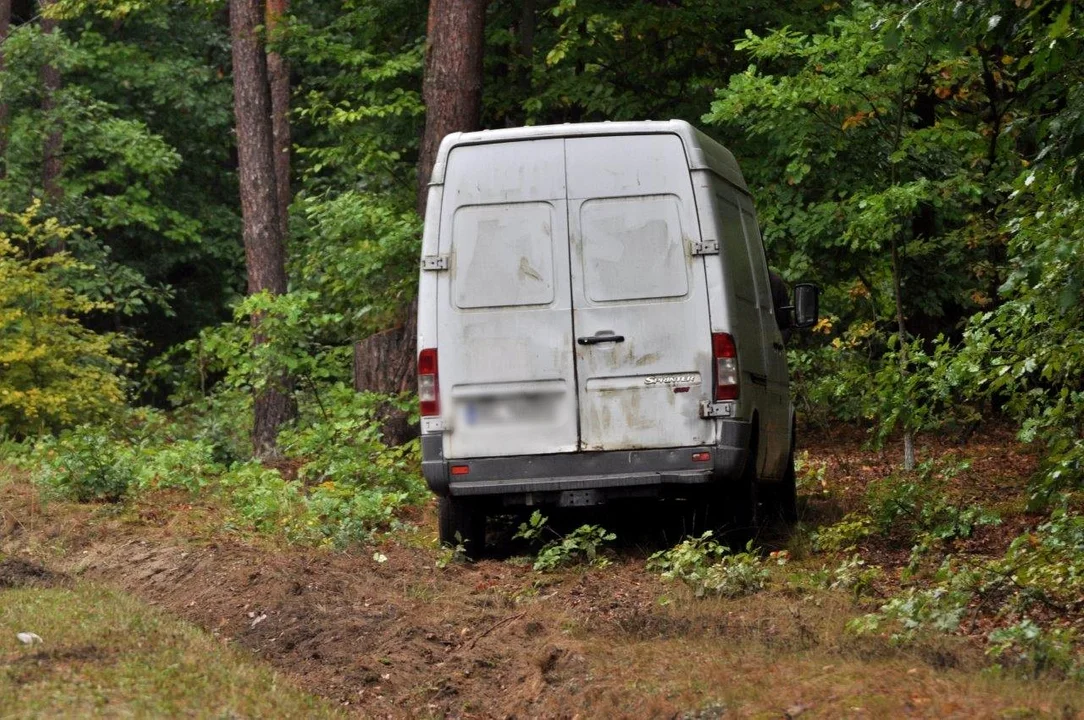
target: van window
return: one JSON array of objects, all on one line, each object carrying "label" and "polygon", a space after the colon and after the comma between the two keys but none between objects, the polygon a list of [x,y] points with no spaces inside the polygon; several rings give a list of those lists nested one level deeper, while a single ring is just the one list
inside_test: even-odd
[{"label": "van window", "polygon": [[733,279],[733,291],[736,297],[753,305],[757,304],[756,289],[751,261],[743,231],[742,217],[738,207],[724,195],[717,192],[717,196],[720,215],[724,258]]},{"label": "van window", "polygon": [[750,211],[743,207],[741,211],[742,219],[745,229],[749,258],[754,261],[756,268],[753,272],[756,285],[758,304],[761,308],[772,308],[769,282],[766,267],[765,253],[758,225],[754,215]]},{"label": "van window", "polygon": [[593,302],[605,302],[680,297],[688,293],[688,266],[680,219],[680,210],[677,197],[673,195],[656,195],[588,200],[580,208],[580,228],[582,243],[582,257],[585,295]]},{"label": "van window", "polygon": [[452,242],[454,257],[452,280],[456,307],[467,309],[551,304],[555,297],[553,274],[552,206],[547,203],[519,203],[460,207],[453,217]]}]

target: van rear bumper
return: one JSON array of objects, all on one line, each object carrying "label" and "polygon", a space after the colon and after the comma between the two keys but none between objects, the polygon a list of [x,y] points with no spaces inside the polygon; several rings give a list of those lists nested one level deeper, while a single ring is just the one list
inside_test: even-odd
[{"label": "van rear bumper", "polygon": [[[431,490],[441,496],[523,496],[529,494],[597,490],[604,496],[636,494],[656,494],[667,488],[679,490],[681,486],[708,484],[716,478],[737,477],[743,470],[748,450],[751,423],[737,420],[720,420],[721,433],[719,444],[675,448],[526,455],[446,460],[443,456],[443,436],[439,433],[423,435],[421,441],[423,474]],[[469,466],[469,474],[452,476],[450,470],[451,463]],[[695,461],[694,453],[710,453],[711,461]]]}]

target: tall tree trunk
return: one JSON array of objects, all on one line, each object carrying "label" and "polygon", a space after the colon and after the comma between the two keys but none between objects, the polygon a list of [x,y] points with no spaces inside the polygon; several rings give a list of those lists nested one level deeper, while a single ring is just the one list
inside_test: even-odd
[{"label": "tall tree trunk", "polygon": [[[430,0],[423,98],[426,108],[426,122],[419,155],[417,201],[418,212],[424,217],[430,177],[441,139],[450,132],[477,130],[480,124],[485,16],[487,0]],[[368,337],[355,347],[355,386],[359,390],[395,393],[414,387],[417,357],[416,336],[417,299],[406,306],[403,326]],[[392,414],[385,423],[385,439],[391,443],[401,443],[417,431],[405,423],[405,419]]]},{"label": "tall tree trunk", "polygon": [[520,69],[518,79],[518,86],[521,100],[528,98],[531,94],[536,23],[536,6],[537,0],[523,0],[517,35],[518,54],[523,65]]},{"label": "tall tree trunk", "polygon": [[[271,98],[265,49],[256,29],[265,21],[261,0],[230,0],[230,12],[235,113],[244,242],[249,294],[269,291],[272,295],[284,293],[287,289],[283,227],[279,216],[271,109]],[[255,394],[253,442],[257,457],[272,457],[277,454],[276,439],[280,426],[292,418],[296,412],[287,378],[282,374],[269,377],[265,388]],[[264,341],[259,332],[260,317],[253,315],[257,344]]]},{"label": "tall tree trunk", "polygon": [[423,97],[426,108],[426,122],[419,155],[417,205],[419,212],[424,218],[428,183],[439,145],[444,136],[452,132],[478,130],[480,122],[485,16],[485,10],[488,0],[430,0]]},{"label": "tall tree trunk", "polygon": [[[288,238],[289,218],[288,211],[292,199],[290,184],[291,152],[291,132],[289,120],[290,82],[289,66],[286,60],[278,51],[272,50],[267,53],[267,60],[271,97],[271,107],[278,209],[283,238]],[[269,37],[273,42],[281,39],[282,21],[289,7],[289,0],[266,0],[266,25]]]},{"label": "tall tree trunk", "polygon": [[[51,64],[45,64],[40,71],[43,88],[42,108],[47,129],[47,133],[43,146],[43,187],[46,201],[55,206],[63,199],[63,192],[60,182],[62,167],[63,127],[61,121],[56,115],[56,96],[61,86],[61,76],[58,68]],[[41,28],[43,34],[50,35],[55,32],[58,23],[55,19],[48,17],[48,9],[55,4],[55,0],[40,0],[39,6],[42,13]],[[62,245],[54,249],[62,250]]]},{"label": "tall tree trunk", "polygon": [[[6,178],[7,172],[8,119],[8,106],[4,98],[0,98],[0,179]],[[11,0],[0,0],[0,74],[6,69],[4,44],[8,38],[10,27],[12,4]]]}]

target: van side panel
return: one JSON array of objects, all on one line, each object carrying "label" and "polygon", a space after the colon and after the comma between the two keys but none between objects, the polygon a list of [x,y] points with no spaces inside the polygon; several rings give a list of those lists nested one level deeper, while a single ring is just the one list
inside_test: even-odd
[{"label": "van side panel", "polygon": [[757,291],[759,321],[763,340],[765,374],[768,380],[765,404],[762,411],[761,423],[770,442],[766,444],[766,456],[761,467],[761,477],[775,479],[781,478],[789,448],[790,425],[789,394],[785,349],[775,317],[771,294],[766,256],[752,200],[741,193],[739,199],[745,236]]},{"label": "van side panel", "polygon": [[[760,309],[753,262],[749,254],[742,220],[741,199],[743,195],[722,179],[713,176],[713,188],[719,214],[718,219],[722,241],[720,248],[723,275],[727,286],[731,312],[729,322],[739,355],[739,369],[742,379],[740,410],[742,416],[751,419],[756,415],[759,424],[763,426],[765,409],[768,405],[767,370],[760,319]],[[762,441],[758,443],[757,468],[761,471],[767,458],[766,442]],[[760,437],[764,437],[762,426]]]},{"label": "van side panel", "polygon": [[[720,250],[717,254],[705,256],[704,262],[711,332],[735,334],[734,301],[730,294],[730,284],[726,277],[724,260],[725,244],[722,226],[723,220],[720,198],[716,196],[714,184],[716,180],[712,171],[698,170],[691,173],[701,235],[704,243],[716,243]],[[751,415],[742,404],[748,405],[746,397],[741,396],[736,403],[734,418],[747,418]],[[717,422],[717,440],[722,426]]]},{"label": "van side panel", "polygon": [[436,303],[440,337],[440,397],[444,427],[443,450],[445,459],[560,452],[577,450],[577,430],[563,154],[563,139],[544,140],[459,147],[452,149],[446,169],[439,237],[439,254],[447,259],[448,269],[437,274]]}]

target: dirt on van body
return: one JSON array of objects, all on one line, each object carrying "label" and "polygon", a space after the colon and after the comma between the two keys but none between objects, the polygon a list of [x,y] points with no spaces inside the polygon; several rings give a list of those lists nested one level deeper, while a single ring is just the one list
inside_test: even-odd
[{"label": "dirt on van body", "polygon": [[[302,686],[366,717],[559,718],[623,717],[627,718],[993,716],[1016,712],[1069,717],[1084,708],[1079,686],[988,677],[976,671],[986,664],[976,645],[959,638],[932,640],[904,651],[878,638],[858,639],[842,631],[845,621],[864,611],[844,594],[799,592],[782,588],[748,598],[702,600],[644,570],[644,560],[657,546],[626,543],[609,567],[541,574],[512,558],[438,567],[431,507],[419,513],[420,530],[379,546],[346,553],[284,547],[230,537],[195,521],[215,512],[179,494],[152,498],[122,515],[87,506],[38,507],[26,482],[0,487],[0,505],[17,518],[33,511],[33,522],[9,523],[0,550],[17,558],[50,556],[56,569],[121,588],[182,617],[272,663]],[[810,453],[829,464],[831,480],[861,484],[880,472],[881,455],[860,450],[858,438],[830,438],[831,447]],[[805,508],[810,515],[835,516],[849,491],[842,488],[828,499],[812,498]],[[10,558],[0,567],[23,576],[28,566]],[[996,438],[988,449],[1002,448],[1001,468],[1014,460]],[[1004,539],[993,538],[991,548],[1004,547]]]}]

